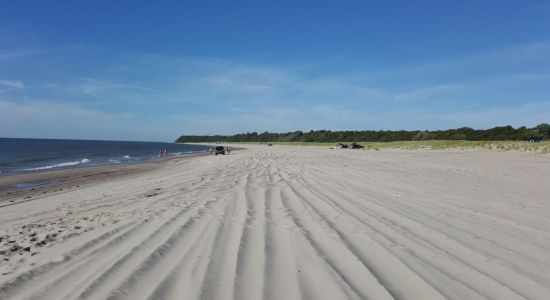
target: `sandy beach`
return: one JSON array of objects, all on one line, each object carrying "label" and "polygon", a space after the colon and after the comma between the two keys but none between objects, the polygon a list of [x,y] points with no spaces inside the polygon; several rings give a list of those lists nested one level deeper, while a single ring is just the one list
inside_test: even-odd
[{"label": "sandy beach", "polygon": [[145,171],[86,183],[85,176],[62,191],[40,194],[39,198],[29,194],[1,194],[0,221],[0,299],[548,299],[550,292],[550,156],[523,152],[476,151],[331,150],[326,148],[255,145],[224,156],[204,156],[180,160],[169,160]]}]

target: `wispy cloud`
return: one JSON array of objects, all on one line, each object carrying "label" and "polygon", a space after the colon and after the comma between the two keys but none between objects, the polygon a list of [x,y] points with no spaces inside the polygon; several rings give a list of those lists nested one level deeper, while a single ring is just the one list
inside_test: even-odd
[{"label": "wispy cloud", "polygon": [[20,49],[16,50],[8,50],[0,51],[0,62],[5,61],[11,61],[30,56],[34,55],[39,54],[45,51],[46,50],[40,49]]},{"label": "wispy cloud", "polygon": [[444,121],[457,126],[464,126],[464,124],[476,128],[488,128],[501,125],[524,126],[534,126],[541,123],[547,123],[550,118],[550,101],[543,101],[541,102],[525,103],[514,106],[508,106],[471,110],[472,109],[456,112],[451,112],[431,116],[431,118]]},{"label": "wispy cloud", "polygon": [[9,80],[0,80],[0,86],[4,86],[4,87],[20,89],[24,88],[24,86],[23,82],[19,81]]},{"label": "wispy cloud", "polygon": [[[78,139],[98,139],[109,138],[121,140],[158,140],[167,139],[168,135],[163,135],[163,128],[155,127],[140,126],[144,120],[134,114],[126,112],[110,113],[94,110],[68,103],[55,104],[50,102],[38,101],[15,103],[8,101],[0,100],[0,136],[7,137],[73,138]],[[177,133],[169,132],[169,139]],[[139,131],[134,130],[139,127]]]},{"label": "wispy cloud", "polygon": [[452,83],[454,84],[445,84],[423,87],[398,93],[394,96],[394,100],[398,102],[420,101],[424,101],[432,99],[434,97],[447,97],[452,96],[453,93],[462,92],[473,87],[471,85]]},{"label": "wispy cloud", "polygon": [[[77,136],[76,131],[62,128],[77,128],[91,139],[96,125],[97,138],[102,135],[119,138],[125,135],[130,139],[155,137],[170,140],[183,133],[232,133],[244,131],[277,131],[323,129],[343,130],[350,129],[432,129],[460,126],[482,127],[509,124],[527,125],[550,119],[542,110],[547,107],[545,96],[550,91],[546,84],[550,78],[548,63],[550,43],[542,42],[499,49],[465,57],[437,60],[388,70],[372,71],[352,67],[337,73],[326,72],[322,63],[317,64],[309,62],[299,65],[248,63],[217,58],[205,58],[181,57],[157,54],[122,54],[110,56],[108,62],[101,60],[79,65],[91,53],[87,52],[64,56],[63,65],[48,65],[44,71],[28,73],[36,77],[0,81],[3,91],[0,135],[33,130],[30,123],[48,136],[54,136],[55,129],[63,133],[62,137]],[[6,71],[8,78],[21,78]],[[63,68],[73,62],[77,67]]]},{"label": "wispy cloud", "polygon": [[77,77],[82,81],[84,81],[84,83],[77,86],[80,91],[85,94],[92,95],[96,95],[100,93],[116,89],[125,89],[142,91],[147,92],[157,92],[156,90],[144,87],[125,84],[109,82],[110,81],[99,80],[90,78],[82,77]]},{"label": "wispy cloud", "polygon": [[[377,76],[410,76],[409,78],[413,80],[422,79],[422,76],[439,75],[439,77],[431,77],[431,79],[438,78],[444,79],[459,75],[469,77],[473,79],[482,78],[487,76],[506,75],[527,69],[537,69],[537,64],[550,60],[550,40],[541,41],[489,50],[479,53],[455,57],[435,59],[431,62],[418,64],[406,67],[386,71],[375,74]],[[544,68],[545,63],[539,66]]]},{"label": "wispy cloud", "polygon": [[223,89],[234,90],[246,92],[260,92],[269,90],[273,88],[273,86],[248,82],[243,81],[234,79],[227,76],[219,75],[206,79],[210,82],[216,87]]}]

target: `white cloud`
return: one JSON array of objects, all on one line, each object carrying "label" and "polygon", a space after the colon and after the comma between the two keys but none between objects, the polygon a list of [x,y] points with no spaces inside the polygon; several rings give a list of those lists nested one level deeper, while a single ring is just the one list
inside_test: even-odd
[{"label": "white cloud", "polygon": [[[127,55],[112,58],[109,62],[88,70],[90,78],[62,72],[63,68],[48,70],[48,78],[23,78],[25,82],[38,82],[31,85],[18,81],[6,80],[0,81],[6,101],[0,102],[0,135],[51,137],[171,140],[184,133],[233,133],[245,131],[286,131],[320,129],[342,130],[381,129],[433,129],[457,126],[485,127],[508,124],[525,125],[549,119],[543,111],[547,106],[536,104],[527,105],[522,103],[540,101],[539,95],[548,89],[543,86],[550,74],[542,68],[524,69],[508,68],[501,72],[485,72],[493,67],[526,61],[541,61],[544,67],[545,49],[550,50],[546,43],[536,43],[408,68],[362,74],[356,67],[344,72],[327,74],[323,68],[298,66],[247,64],[214,58],[185,58],[156,55]],[[32,102],[14,102],[25,97],[41,100]],[[455,76],[455,72],[463,72],[461,76]],[[24,88],[24,96],[17,90]],[[132,111],[131,115],[120,111]]]},{"label": "white cloud", "polygon": [[0,62],[5,61],[11,61],[24,57],[35,55],[40,53],[44,51],[45,50],[7,50],[0,52]]},{"label": "white cloud", "polygon": [[16,103],[0,100],[0,136],[7,137],[67,138],[78,139],[98,139],[137,140],[149,139],[153,140],[172,139],[172,135],[177,133],[169,131],[168,135],[163,135],[164,128],[142,126],[142,119],[130,113],[105,113],[66,103],[32,102]]},{"label": "white cloud", "polygon": [[0,80],[0,85],[3,86],[10,88],[13,88],[20,89],[24,88],[24,86],[23,82],[19,81],[7,80]]},{"label": "white cloud", "polygon": [[116,89],[122,89],[135,90],[149,92],[157,92],[156,90],[139,86],[117,83],[106,81],[83,77],[77,77],[86,83],[77,85],[79,91],[85,94],[94,96],[99,94],[105,92]]},{"label": "white cloud", "polygon": [[260,92],[269,90],[274,87],[267,85],[257,84],[240,80],[233,79],[225,75],[218,75],[208,79],[214,86],[224,89],[234,90],[246,92]]},{"label": "white cloud", "polygon": [[394,100],[398,102],[417,101],[425,101],[430,99],[435,96],[449,96],[472,88],[472,85],[458,84],[440,84],[442,85],[437,85],[419,88],[399,93],[394,96]]},{"label": "white cloud", "polygon": [[473,110],[473,109],[456,112],[444,113],[430,116],[435,120],[448,122],[456,127],[465,126],[481,129],[491,128],[496,126],[511,125],[515,127],[524,126],[532,127],[542,123],[548,123],[550,119],[550,101],[545,101],[541,102],[526,103],[519,105],[494,108],[488,108]]}]

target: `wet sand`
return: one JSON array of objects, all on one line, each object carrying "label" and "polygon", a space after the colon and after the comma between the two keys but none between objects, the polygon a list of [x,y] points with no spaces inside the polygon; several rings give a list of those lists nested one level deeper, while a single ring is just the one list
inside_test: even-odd
[{"label": "wet sand", "polygon": [[[160,160],[135,164],[126,164],[86,167],[71,168],[55,170],[50,170],[38,172],[31,172],[0,176],[0,207],[19,202],[35,200],[54,194],[64,193],[75,189],[121,178],[136,176],[159,168],[162,164],[172,160],[188,159],[193,157],[207,155],[198,152],[198,154],[165,158]],[[17,188],[18,184],[28,184],[29,188]]]}]

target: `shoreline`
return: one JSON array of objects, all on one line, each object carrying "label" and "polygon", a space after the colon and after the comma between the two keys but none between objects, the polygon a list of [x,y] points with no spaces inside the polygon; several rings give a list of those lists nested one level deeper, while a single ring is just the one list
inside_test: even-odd
[{"label": "shoreline", "polygon": [[[0,207],[11,205],[27,201],[36,200],[54,194],[59,194],[87,186],[107,181],[140,175],[163,167],[167,162],[183,160],[189,159],[200,156],[209,155],[209,153],[194,153],[192,154],[163,158],[158,160],[135,163],[97,166],[82,166],[71,168],[67,168],[52,170],[46,170],[34,172],[7,174],[0,176]],[[29,184],[28,188],[18,188],[13,186],[19,184]]]},{"label": "shoreline", "polygon": [[[186,145],[164,142],[115,141],[73,140],[41,139],[0,138],[0,177],[38,172],[73,168],[111,166],[153,162],[161,159],[207,152],[208,147],[204,146]],[[159,152],[166,149],[166,153]]]}]

